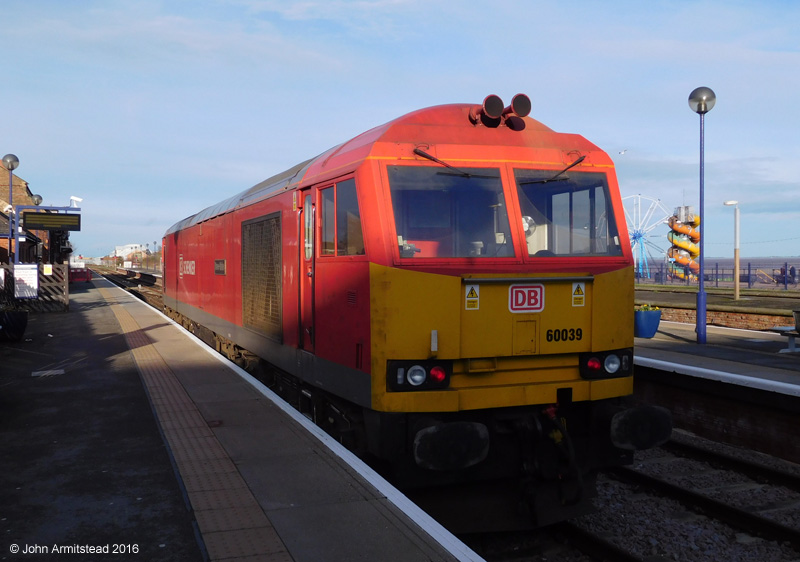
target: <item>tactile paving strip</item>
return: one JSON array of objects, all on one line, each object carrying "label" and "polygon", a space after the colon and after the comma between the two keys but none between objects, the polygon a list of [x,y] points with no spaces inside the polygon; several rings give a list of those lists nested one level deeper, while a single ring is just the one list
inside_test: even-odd
[{"label": "tactile paving strip", "polygon": [[179,470],[211,561],[258,561],[292,562],[291,556],[234,465],[174,374],[154,347],[146,334],[112,292],[100,287],[100,293],[109,304],[121,327],[138,369],[150,395],[150,399]]}]

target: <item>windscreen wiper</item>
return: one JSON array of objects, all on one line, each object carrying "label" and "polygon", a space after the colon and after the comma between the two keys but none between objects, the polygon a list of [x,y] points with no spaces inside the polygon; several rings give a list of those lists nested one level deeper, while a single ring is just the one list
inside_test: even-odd
[{"label": "windscreen wiper", "polygon": [[570,164],[565,168],[557,173],[553,176],[548,179],[539,180],[519,181],[520,185],[546,183],[554,181],[564,181],[570,179],[567,177],[559,177],[573,167],[581,163],[587,156],[583,155]]},{"label": "windscreen wiper", "polygon": [[413,153],[437,163],[447,168],[454,170],[454,174],[444,174],[447,175],[455,175],[467,178],[484,178],[495,179],[499,178],[499,173],[491,175],[485,174],[475,174],[467,172],[459,168],[455,167],[444,161],[435,157],[419,148],[414,148]]},{"label": "windscreen wiper", "polygon": [[419,148],[414,148],[413,153],[427,159],[458,172],[458,174],[464,177],[473,177],[469,173],[459,169],[453,166],[448,163],[443,161],[428,153]]}]

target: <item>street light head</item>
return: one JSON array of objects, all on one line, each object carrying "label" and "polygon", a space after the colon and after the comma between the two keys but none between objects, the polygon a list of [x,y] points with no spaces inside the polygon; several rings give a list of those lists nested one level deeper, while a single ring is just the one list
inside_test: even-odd
[{"label": "street light head", "polygon": [[736,200],[731,200],[723,202],[723,205],[728,206],[733,206],[738,205],[738,201]]},{"label": "street light head", "polygon": [[31,199],[32,199],[32,203],[37,206],[41,204],[43,200],[42,196],[38,194],[34,194]]},{"label": "street light head", "polygon": [[19,164],[19,160],[17,156],[13,154],[6,154],[2,159],[3,165],[7,170],[11,171],[17,168]]},{"label": "street light head", "polygon": [[695,112],[702,115],[710,111],[714,107],[716,99],[715,93],[710,88],[704,87],[699,87],[692,91],[689,97],[688,102],[691,109]]}]

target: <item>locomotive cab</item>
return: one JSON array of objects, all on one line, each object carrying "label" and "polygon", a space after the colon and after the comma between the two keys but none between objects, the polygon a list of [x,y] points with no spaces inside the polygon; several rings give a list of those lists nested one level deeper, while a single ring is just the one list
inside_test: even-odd
[{"label": "locomotive cab", "polygon": [[[366,417],[371,453],[394,461],[402,449],[406,463],[393,463],[393,479],[408,488],[501,478],[523,478],[535,489],[534,516],[541,525],[582,512],[582,489],[591,490],[596,467],[630,463],[632,450],[652,447],[665,441],[672,429],[668,412],[652,407],[627,408],[620,399],[633,391],[633,335],[628,312],[633,309],[633,285],[630,250],[613,169],[606,155],[582,139],[554,151],[519,147],[510,158],[507,144],[521,130],[482,131],[487,138],[495,131],[503,143],[458,148],[447,142],[397,146],[397,161],[386,158],[384,189],[389,192],[384,243],[392,248],[383,265],[379,256],[372,255],[370,282],[373,394],[373,412]],[[543,493],[561,507],[541,509]]]}]

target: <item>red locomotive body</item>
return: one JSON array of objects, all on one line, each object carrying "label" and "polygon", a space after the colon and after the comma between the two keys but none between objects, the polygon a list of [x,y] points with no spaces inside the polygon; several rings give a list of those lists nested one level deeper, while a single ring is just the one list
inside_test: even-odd
[{"label": "red locomotive body", "polygon": [[613,164],[607,155],[581,136],[555,132],[527,116],[530,101],[519,95],[508,109],[492,95],[482,105],[449,105],[420,110],[378,127],[174,225],[164,236],[164,300],[167,312],[231,358],[249,367],[266,360],[274,387],[303,412],[359,452],[381,461],[386,473],[406,488],[491,480],[518,481],[539,525],[571,516],[585,508],[596,468],[630,461],[630,450],[663,441],[669,433],[668,415],[653,409],[621,409],[618,399],[632,393],[633,299],[632,258]]}]

